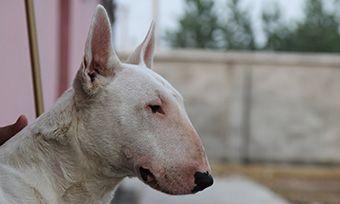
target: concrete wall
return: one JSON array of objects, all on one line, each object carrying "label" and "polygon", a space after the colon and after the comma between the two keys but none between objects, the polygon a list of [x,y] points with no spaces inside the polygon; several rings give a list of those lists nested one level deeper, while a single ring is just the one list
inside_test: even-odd
[{"label": "concrete wall", "polygon": [[240,53],[228,52],[224,53],[201,51],[177,51],[163,52],[156,56],[155,70],[166,78],[183,94],[188,112],[195,126],[203,139],[210,159],[216,161],[245,161],[329,163],[340,162],[340,55],[293,54],[277,53]]}]

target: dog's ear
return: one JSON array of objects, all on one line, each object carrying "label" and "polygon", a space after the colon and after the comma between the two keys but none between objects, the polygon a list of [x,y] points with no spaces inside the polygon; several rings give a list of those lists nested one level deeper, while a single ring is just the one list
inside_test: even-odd
[{"label": "dog's ear", "polygon": [[106,84],[115,74],[120,68],[120,61],[116,54],[112,48],[111,41],[111,26],[106,11],[102,5],[98,5],[95,13],[92,19],[85,47],[85,52],[82,64],[78,72],[76,80],[80,81],[81,88],[87,93],[91,94],[95,93],[98,88]]},{"label": "dog's ear", "polygon": [[145,65],[149,68],[152,68],[154,53],[155,42],[154,31],[155,24],[152,22],[148,32],[144,40],[135,50],[129,57],[127,61],[127,63],[131,64],[135,64],[137,65],[141,64]]}]

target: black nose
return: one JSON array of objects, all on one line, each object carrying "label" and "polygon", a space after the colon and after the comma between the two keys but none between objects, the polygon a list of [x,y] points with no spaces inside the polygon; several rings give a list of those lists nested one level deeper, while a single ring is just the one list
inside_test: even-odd
[{"label": "black nose", "polygon": [[213,179],[211,175],[207,172],[201,173],[203,172],[196,172],[194,176],[195,178],[195,183],[196,185],[192,191],[192,193],[197,193],[195,192],[201,191],[210,186],[213,184]]}]

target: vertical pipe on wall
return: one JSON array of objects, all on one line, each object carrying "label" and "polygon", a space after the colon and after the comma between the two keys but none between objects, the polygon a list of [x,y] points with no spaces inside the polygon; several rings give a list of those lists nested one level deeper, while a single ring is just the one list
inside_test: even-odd
[{"label": "vertical pipe on wall", "polygon": [[70,54],[69,50],[70,40],[69,41],[70,35],[70,19],[71,9],[70,4],[71,6],[71,1],[67,0],[59,0],[59,22],[58,26],[59,34],[59,40],[58,63],[59,61],[58,68],[59,72],[58,73],[58,95],[60,95],[67,89],[68,85],[69,75],[68,70],[69,72],[69,58]]},{"label": "vertical pipe on wall", "polygon": [[251,144],[251,131],[252,125],[251,127],[252,113],[252,107],[253,101],[252,103],[253,83],[253,67],[250,66],[245,68],[244,79],[244,83],[243,108],[243,117],[242,115],[243,121],[242,120],[243,126],[243,157],[242,161],[246,164],[250,163],[252,159],[251,154],[250,146]]},{"label": "vertical pipe on wall", "polygon": [[36,117],[37,117],[43,113],[44,111],[43,97],[42,90],[41,78],[40,69],[39,54],[37,38],[37,37],[34,8],[33,0],[25,0],[26,17],[28,33],[30,56],[32,75],[32,80],[34,92],[34,98]]}]

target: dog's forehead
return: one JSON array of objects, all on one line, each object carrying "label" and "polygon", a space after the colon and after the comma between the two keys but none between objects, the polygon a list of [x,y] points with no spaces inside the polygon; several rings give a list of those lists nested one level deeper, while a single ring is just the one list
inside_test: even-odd
[{"label": "dog's forehead", "polygon": [[122,64],[122,70],[117,75],[117,76],[116,80],[121,82],[118,83],[123,83],[127,87],[133,88],[136,90],[140,89],[144,89],[144,91],[164,91],[171,94],[172,95],[177,99],[182,100],[182,96],[180,94],[168,81],[158,74],[152,70],[142,65],[126,64]]}]

